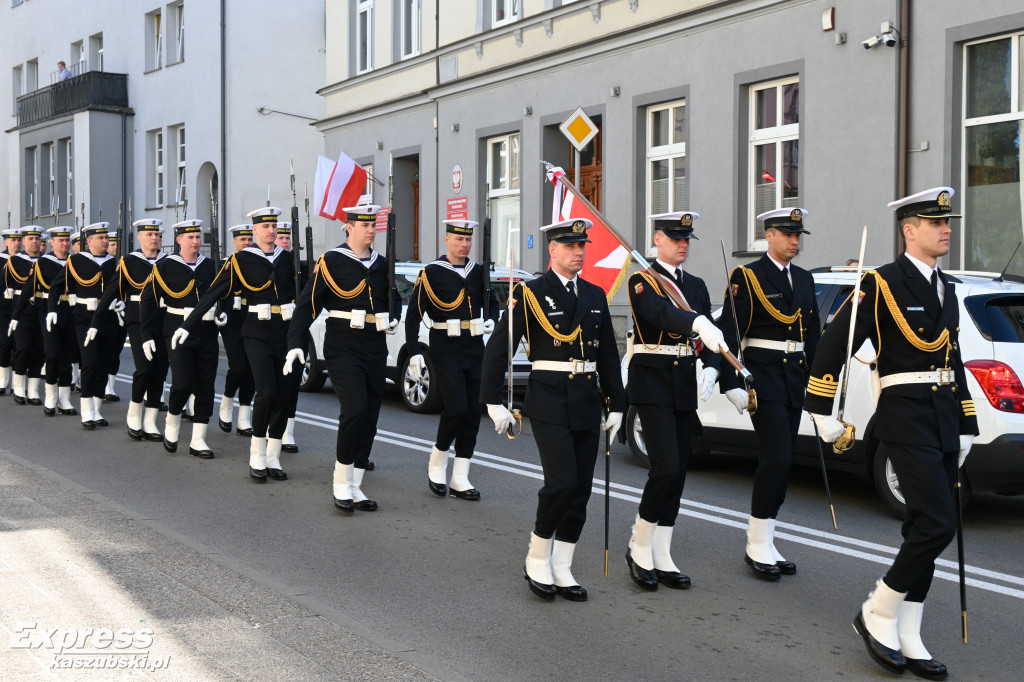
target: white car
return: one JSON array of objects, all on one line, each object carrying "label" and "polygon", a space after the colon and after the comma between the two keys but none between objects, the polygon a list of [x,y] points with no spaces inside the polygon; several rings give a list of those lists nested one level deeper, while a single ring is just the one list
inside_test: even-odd
[{"label": "white car", "polygon": [[[408,312],[408,302],[417,278],[425,264],[412,262],[397,262],[395,266],[396,286],[403,302],[402,321],[394,335],[387,336],[388,355],[387,364],[387,383],[399,386],[403,401],[411,411],[419,413],[439,412],[442,406],[441,397],[436,387],[431,381],[433,367],[429,352],[429,329],[421,322],[419,329],[419,340],[424,352],[425,370],[419,379],[413,379],[408,370],[408,356],[405,333],[405,318]],[[326,310],[310,326],[311,347],[308,351],[300,391],[320,391],[327,377],[323,351]],[[503,315],[508,296],[509,284],[509,268],[491,267],[491,283]],[[524,387],[531,367],[521,344],[514,357],[514,376],[517,386]],[[528,271],[514,270],[515,282],[534,278]]]},{"label": "white car", "polygon": [[[1024,368],[1024,282],[1006,281],[991,273],[946,271],[956,286],[960,311],[960,344],[980,431],[963,470],[963,502],[974,491],[1013,495],[1024,494],[1024,388],[1016,370]],[[861,362],[852,362],[844,420],[856,426],[856,445],[845,454],[834,454],[830,445],[821,444],[829,469],[863,474],[872,480],[880,497],[895,515],[903,516],[904,501],[898,480],[888,459],[876,457],[878,442],[872,437],[874,405],[870,368]],[[740,415],[725,397],[717,391],[697,409],[704,435],[694,439],[694,457],[706,456],[713,450],[756,454],[756,444],[748,414]],[[817,299],[825,327],[854,288],[855,268],[843,267],[813,271]],[[793,463],[819,466],[819,453],[812,420],[805,411],[801,423]],[[634,408],[630,408],[623,431],[637,463],[648,466],[642,430]],[[867,362],[876,355],[869,341],[857,351],[856,356]]]}]

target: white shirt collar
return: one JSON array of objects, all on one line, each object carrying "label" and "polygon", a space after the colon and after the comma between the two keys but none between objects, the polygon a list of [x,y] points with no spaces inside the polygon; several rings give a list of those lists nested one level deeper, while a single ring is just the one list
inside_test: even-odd
[{"label": "white shirt collar", "polygon": [[677,266],[673,266],[659,259],[656,259],[656,262],[661,265],[662,268],[669,273],[674,277],[677,269],[682,271],[681,264]]},{"label": "white shirt collar", "polygon": [[[567,282],[571,281],[569,279],[564,277],[559,273],[552,268],[552,271],[560,281],[563,288],[565,289]],[[578,293],[578,275],[572,278],[571,280],[574,286],[574,288]]]},{"label": "white shirt collar", "polygon": [[932,267],[929,266],[920,260],[905,252],[907,259],[917,268],[924,278],[930,282],[931,280],[932,273],[938,271],[938,266]]},{"label": "white shirt collar", "polygon": [[788,264],[783,264],[778,261],[771,256],[770,253],[766,253],[766,254],[771,262],[782,271],[787,271]]}]

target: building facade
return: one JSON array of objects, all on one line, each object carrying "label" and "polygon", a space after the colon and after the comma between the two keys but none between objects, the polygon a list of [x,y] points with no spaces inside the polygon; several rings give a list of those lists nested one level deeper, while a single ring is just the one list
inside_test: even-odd
[{"label": "building facade", "polygon": [[[1016,1],[888,0],[327,0],[325,112],[317,126],[325,136],[327,156],[344,151],[383,179],[391,174],[401,257],[428,260],[440,250],[445,215],[462,211],[481,221],[488,201],[493,224],[492,258],[503,263],[510,242],[522,256],[517,266],[538,272],[548,259],[537,228],[551,221],[552,188],[542,173],[541,159],[563,166],[573,178],[574,156],[558,125],[580,106],[601,130],[580,159],[581,189],[642,251],[651,244],[650,213],[687,209],[701,213],[688,267],[719,293],[726,282],[718,241],[724,240],[731,266],[757,257],[767,248],[756,214],[775,207],[806,207],[810,232],[797,263],[805,267],[840,264],[857,255],[862,225],[870,226],[865,261],[874,265],[890,260],[899,249],[889,200],[942,183],[958,188],[954,205],[964,213],[943,267],[1001,271],[1021,235],[1020,133],[1024,112],[1024,13]],[[372,189],[376,203],[389,203],[385,183]]]},{"label": "building facade", "polygon": [[[314,93],[324,80],[324,6],[322,0],[296,0],[284,5],[243,0],[148,2],[113,0],[60,3],[47,0],[17,0],[0,7],[1,89],[8,94],[9,117],[0,144],[0,202],[10,205],[12,224],[69,224],[107,220],[114,226],[130,204],[132,219],[159,218],[169,224],[187,215],[210,223],[215,195],[222,245],[225,227],[246,221],[246,213],[270,201],[286,210],[292,204],[289,176],[290,160],[294,159],[298,202],[302,216],[304,189],[312,195],[316,161],[324,140],[310,123],[322,117],[323,100]],[[325,244],[324,220],[313,219],[320,248]],[[71,78],[58,80],[57,61],[66,63]]]}]

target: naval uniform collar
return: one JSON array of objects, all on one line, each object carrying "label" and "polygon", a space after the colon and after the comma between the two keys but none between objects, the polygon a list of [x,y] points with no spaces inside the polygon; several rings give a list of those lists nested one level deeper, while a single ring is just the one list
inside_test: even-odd
[{"label": "naval uniform collar", "polygon": [[552,268],[552,273],[557,277],[560,282],[563,289],[565,289],[568,282],[572,281],[578,296],[578,274],[573,276],[571,279],[563,277],[563,276]]},{"label": "naval uniform collar", "polygon": [[31,262],[35,262],[39,257],[33,257],[22,251],[15,255]]},{"label": "naval uniform collar", "polygon": [[96,265],[101,266],[110,259],[114,258],[108,254],[105,254],[101,256],[97,256],[93,255],[90,251],[85,251],[80,254],[92,260]]},{"label": "naval uniform collar", "polygon": [[195,263],[189,263],[182,258],[178,253],[173,254],[167,257],[188,267],[194,271],[206,258],[200,253]]},{"label": "naval uniform collar", "polygon": [[61,265],[65,265],[67,259],[59,259],[51,252],[42,257],[45,258]]},{"label": "naval uniform collar", "polygon": [[777,267],[781,271],[786,273],[791,264],[783,264],[781,263],[773,257],[771,255],[768,251],[765,254],[769,261]]},{"label": "naval uniform collar", "polygon": [[659,259],[656,259],[656,263],[662,267],[670,276],[675,277],[677,269],[680,273],[681,277],[684,277],[683,272],[681,264],[677,266],[673,266]]},{"label": "naval uniform collar", "polygon": [[371,248],[369,257],[365,260],[356,255],[349,245],[344,243],[332,250],[346,256],[368,269],[374,264],[379,256],[378,252],[377,252]]},{"label": "naval uniform collar", "polygon": [[137,251],[134,251],[129,254],[138,258],[150,264],[153,264],[157,261],[167,256],[165,252],[158,250],[157,255],[152,258],[147,257],[141,250]]},{"label": "naval uniform collar", "polygon": [[257,246],[253,245],[245,248],[244,251],[257,255],[271,262],[273,262],[280,254],[285,251],[275,244],[273,252],[269,253],[265,252]]},{"label": "naval uniform collar", "polygon": [[914,257],[907,252],[904,252],[905,257],[910,261],[926,280],[931,281],[932,272],[938,273],[939,269],[937,264],[933,268],[922,261]]},{"label": "naval uniform collar", "polygon": [[471,259],[467,258],[465,264],[461,266],[457,266],[453,264],[448,260],[447,255],[442,255],[430,264],[440,266],[458,274],[465,279],[476,265]]}]

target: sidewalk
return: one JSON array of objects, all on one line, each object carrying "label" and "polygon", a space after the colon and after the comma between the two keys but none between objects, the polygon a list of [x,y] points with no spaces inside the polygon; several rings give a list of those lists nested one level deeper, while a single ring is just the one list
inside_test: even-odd
[{"label": "sidewalk", "polygon": [[409,663],[288,598],[215,562],[210,556],[187,547],[111,503],[47,471],[39,471],[0,448],[0,637],[0,679],[6,680],[272,680],[435,680]]}]

